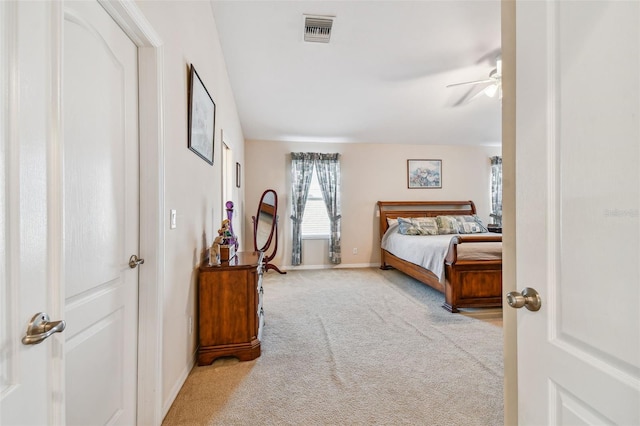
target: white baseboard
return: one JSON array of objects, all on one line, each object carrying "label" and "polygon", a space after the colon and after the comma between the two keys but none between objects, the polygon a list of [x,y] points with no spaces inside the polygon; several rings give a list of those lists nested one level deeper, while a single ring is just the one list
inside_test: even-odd
[{"label": "white baseboard", "polygon": [[335,265],[331,264],[307,265],[302,265],[294,266],[288,265],[281,268],[283,271],[292,270],[307,270],[330,269],[335,269],[358,268],[364,268],[375,267],[379,266],[379,263],[360,263],[358,264],[339,264]]},{"label": "white baseboard", "polygon": [[197,351],[193,355],[191,361],[187,364],[172,388],[170,393],[167,399],[163,405],[162,412],[162,419],[164,419],[170,409],[178,394],[196,363]]}]

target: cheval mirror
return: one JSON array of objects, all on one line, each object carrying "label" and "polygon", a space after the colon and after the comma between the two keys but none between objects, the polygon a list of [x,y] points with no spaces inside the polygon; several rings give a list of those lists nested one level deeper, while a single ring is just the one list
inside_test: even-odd
[{"label": "cheval mirror", "polygon": [[[281,274],[286,274],[277,267],[269,262],[276,256],[278,242],[277,233],[277,224],[278,220],[277,209],[277,195],[275,191],[271,189],[267,189],[262,195],[259,205],[257,215],[252,217],[254,234],[254,250],[263,252],[264,256],[265,270],[273,269]],[[271,254],[267,253],[272,246]]]}]

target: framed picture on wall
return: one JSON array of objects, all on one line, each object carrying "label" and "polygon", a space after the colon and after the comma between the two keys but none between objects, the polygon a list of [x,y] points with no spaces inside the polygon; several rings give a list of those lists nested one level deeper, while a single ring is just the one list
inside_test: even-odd
[{"label": "framed picture on wall", "polygon": [[213,166],[214,158],[215,111],[216,107],[213,100],[192,64],[190,72],[190,90],[189,94],[188,123],[189,128],[188,135],[188,147],[199,156]]},{"label": "framed picture on wall", "polygon": [[408,189],[442,189],[442,160],[430,159],[409,159],[407,162],[407,169]]},{"label": "framed picture on wall", "polygon": [[239,188],[241,187],[241,167],[240,163],[236,162],[236,187]]}]

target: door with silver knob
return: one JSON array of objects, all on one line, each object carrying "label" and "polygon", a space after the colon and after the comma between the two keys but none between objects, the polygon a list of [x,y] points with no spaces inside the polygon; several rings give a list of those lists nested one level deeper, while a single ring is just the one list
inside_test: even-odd
[{"label": "door with silver knob", "polygon": [[64,331],[66,324],[64,320],[54,321],[49,321],[50,319],[48,313],[40,312],[33,316],[27,328],[26,334],[22,339],[22,343],[25,345],[32,345],[40,343],[55,333],[58,333]]},{"label": "door with silver knob", "polygon": [[[136,415],[156,406],[141,397],[141,411],[136,411],[138,386],[138,271],[128,266],[129,255],[139,252],[140,200],[138,122],[138,49],[122,28],[134,35],[145,20],[137,6],[118,1],[107,4],[94,1],[44,2],[0,2],[0,84],[3,95],[0,110],[0,221],[0,348],[0,424],[136,424]],[[41,319],[25,337],[26,327],[36,312],[49,310],[52,319]],[[55,335],[62,330],[62,317],[66,323],[63,334]],[[140,421],[148,425],[158,421]]]},{"label": "door with silver knob", "polygon": [[[503,46],[504,112],[512,111],[516,119],[507,125],[503,145],[506,178],[513,186],[505,185],[505,198],[510,200],[505,221],[515,232],[512,248],[516,261],[508,267],[514,275],[505,277],[505,284],[535,283],[544,305],[536,314],[524,309],[517,309],[517,383],[511,381],[507,370],[505,391],[507,411],[514,395],[517,399],[518,419],[505,419],[505,424],[532,425],[606,424],[640,425],[640,268],[640,125],[640,1],[595,1],[591,2],[552,0],[541,2],[503,2],[503,13],[516,17],[514,27],[504,26],[503,40],[512,46]],[[525,291],[510,295],[515,306],[535,307],[537,297]],[[514,363],[507,346],[505,360]],[[504,314],[511,317],[514,311],[507,309]],[[521,288],[507,287],[506,293]]]},{"label": "door with silver knob", "polygon": [[137,48],[97,1],[71,2],[65,2],[63,79],[64,179],[65,209],[64,213],[65,315],[67,326],[65,333],[65,424],[136,424],[138,297],[138,267],[143,261],[135,254],[139,253],[139,153],[137,113]]},{"label": "door with silver knob", "polygon": [[522,293],[515,291],[513,291],[507,294],[506,298],[508,305],[516,309],[524,307],[531,311],[537,311],[541,308],[542,302],[539,293],[535,289],[527,287],[523,289]]}]

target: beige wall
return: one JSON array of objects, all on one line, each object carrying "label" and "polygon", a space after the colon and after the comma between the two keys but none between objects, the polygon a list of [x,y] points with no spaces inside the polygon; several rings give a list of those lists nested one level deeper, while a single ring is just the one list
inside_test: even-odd
[{"label": "beige wall", "polygon": [[[291,252],[290,187],[290,152],[337,152],[341,154],[342,226],[342,262],[341,267],[379,265],[379,235],[376,217],[376,201],[384,200],[473,200],[482,219],[488,224],[490,211],[490,156],[500,155],[500,147],[445,146],[441,145],[344,144],[279,142],[247,140],[245,146],[245,229],[244,250],[252,249],[252,235],[251,216],[256,214],[259,199],[263,191],[269,187],[278,193],[280,223],[278,255],[272,263],[285,268],[290,267]],[[407,159],[443,159],[442,189],[407,189]],[[326,267],[330,265],[326,252],[327,240],[304,240],[303,245],[303,267]],[[353,248],[358,248],[358,254],[353,254]]]},{"label": "beige wall", "polygon": [[[163,42],[164,101],[163,106],[165,143],[164,147],[165,221],[165,256],[163,341],[162,362],[163,384],[162,388],[163,414],[168,410],[192,366],[197,345],[196,324],[189,334],[189,320],[197,321],[196,285],[197,281],[197,266],[204,248],[210,244],[220,224],[223,212],[221,154],[221,130],[224,129],[224,140],[231,147],[235,161],[244,162],[244,140],[226,70],[210,3],[201,1],[155,2],[139,1],[138,5]],[[210,165],[187,149],[188,93],[188,67],[192,62],[216,104],[215,141],[214,166]],[[169,229],[169,212],[172,208],[177,210],[177,229]],[[235,189],[233,198],[238,208],[242,208],[242,192]]]}]

